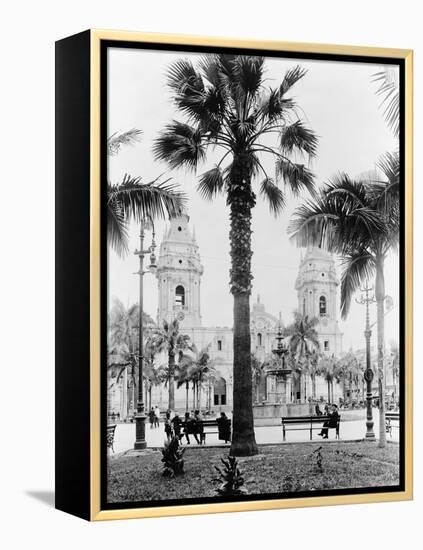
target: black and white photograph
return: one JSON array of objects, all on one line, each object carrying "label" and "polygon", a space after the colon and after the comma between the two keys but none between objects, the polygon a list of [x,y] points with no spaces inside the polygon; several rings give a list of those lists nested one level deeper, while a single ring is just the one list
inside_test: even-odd
[{"label": "black and white photograph", "polygon": [[104,48],[103,133],[103,255],[105,259],[103,314],[106,318],[101,368],[102,384],[103,508],[150,506],[399,491],[404,487],[404,352],[403,348],[404,266],[403,68],[399,60],[239,50],[110,43]]}]

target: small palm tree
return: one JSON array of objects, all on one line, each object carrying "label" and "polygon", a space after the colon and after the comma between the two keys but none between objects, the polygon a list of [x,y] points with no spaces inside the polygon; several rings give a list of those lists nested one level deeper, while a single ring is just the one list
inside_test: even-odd
[{"label": "small palm tree", "polygon": [[312,384],[312,399],[315,400],[316,398],[316,378],[320,373],[320,366],[321,354],[319,350],[316,348],[310,351],[307,357],[308,369]]},{"label": "small palm tree", "polygon": [[[135,304],[127,308],[123,304],[120,300],[115,299],[109,315],[108,326],[108,365],[116,372],[116,384],[123,376],[125,381],[129,378],[133,391],[133,405],[135,403],[138,367],[137,363],[138,351],[138,341],[137,337],[139,318],[139,306]],[[143,312],[143,320],[145,329],[148,334],[156,326],[153,320],[147,313]],[[124,382],[123,397],[124,402],[123,409],[127,400],[127,391],[126,382]]]},{"label": "small palm tree", "polygon": [[[275,87],[265,86],[265,66],[263,57],[226,54],[204,56],[196,67],[188,60],[179,59],[168,70],[168,82],[176,107],[185,118],[185,122],[173,121],[166,126],[155,143],[154,151],[157,159],[165,161],[172,169],[183,167],[195,170],[200,163],[206,160],[208,150],[215,150],[219,157],[218,163],[200,176],[198,189],[204,198],[211,200],[217,195],[224,194],[230,210],[230,235],[231,253],[230,288],[234,301],[233,434],[230,454],[237,457],[258,453],[254,432],[252,401],[250,312],[250,297],[252,285],[251,260],[251,224],[252,210],[256,203],[256,195],[252,184],[261,176],[258,192],[268,203],[272,213],[279,214],[285,205],[285,192],[278,182],[282,182],[296,194],[302,189],[313,189],[313,175],[304,162],[297,162],[296,158],[303,156],[314,157],[317,147],[317,137],[298,117],[298,110],[294,100],[289,94],[293,86],[306,75],[306,71],[297,66],[287,71],[281,83]],[[275,161],[275,176],[265,171],[263,159],[267,155]]]},{"label": "small palm tree", "polygon": [[377,313],[378,371],[381,389],[380,409],[379,445],[383,447],[386,442],[384,400],[384,303],[386,298],[384,272],[384,262],[389,251],[397,247],[399,236],[399,190],[397,176],[391,181],[392,173],[387,172],[378,181],[353,181],[345,174],[341,174],[323,188],[315,199],[308,201],[295,210],[289,230],[300,246],[311,244],[324,247],[341,256],[343,268],[341,280],[341,313],[343,318],[347,317],[353,295],[363,284],[375,275],[375,292]]},{"label": "small palm tree", "polygon": [[300,395],[304,395],[301,389],[301,378],[303,372],[309,372],[309,359],[312,352],[319,349],[320,345],[318,338],[318,334],[316,327],[319,321],[317,318],[311,318],[307,315],[303,315],[298,312],[294,312],[294,322],[285,329],[285,336],[289,337],[289,346],[292,353],[296,357],[298,380],[298,385],[300,389]]},{"label": "small palm tree", "polygon": [[165,319],[163,322],[163,328],[155,330],[152,336],[152,344],[156,352],[156,353],[165,352],[167,353],[168,359],[167,371],[168,373],[167,377],[169,389],[169,401],[168,406],[169,410],[175,410],[175,358],[179,351],[189,347],[190,339],[188,335],[182,334],[179,331],[179,322],[175,319],[169,323]]},{"label": "small palm tree", "polygon": [[259,394],[260,382],[262,381],[264,374],[264,369],[265,363],[259,360],[255,354],[252,354],[251,358],[252,374],[252,378],[254,399],[257,403],[259,400]]},{"label": "small palm tree", "polygon": [[[131,218],[138,222],[143,218],[170,217],[180,214],[183,210],[186,199],[177,184],[169,184],[170,179],[160,182],[160,177],[151,182],[143,184],[140,177],[132,177],[126,174],[121,182],[117,184],[107,183],[107,237],[110,245],[120,257],[128,252],[128,226]],[[107,141],[107,151],[109,156],[117,155],[123,145],[132,145],[140,140],[141,131],[137,129],[132,129],[126,132],[116,133],[109,137]]]},{"label": "small palm tree", "polygon": [[336,360],[334,355],[328,356],[327,355],[321,358],[320,365],[320,373],[323,377],[327,384],[328,394],[328,403],[333,402],[333,383],[336,379],[339,373]]},{"label": "small palm tree", "polygon": [[344,388],[346,383],[348,383],[349,399],[350,405],[352,401],[352,389],[354,384],[357,393],[362,381],[363,373],[360,362],[355,354],[351,351],[350,351],[340,359],[338,363],[338,369],[339,375],[342,379],[344,383]]},{"label": "small palm tree", "polygon": [[200,350],[199,351],[194,343],[189,349],[181,353],[179,364],[182,374],[182,381],[191,381],[193,385],[193,408],[201,410],[201,392],[203,384],[217,378],[218,374],[214,362],[210,357],[208,346]]}]

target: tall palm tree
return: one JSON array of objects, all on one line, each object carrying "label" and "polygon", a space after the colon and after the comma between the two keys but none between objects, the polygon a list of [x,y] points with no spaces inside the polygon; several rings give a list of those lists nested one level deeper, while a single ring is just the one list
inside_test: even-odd
[{"label": "tall palm tree", "polygon": [[380,392],[380,412],[379,445],[384,446],[386,442],[384,405],[384,307],[385,297],[384,262],[389,251],[397,247],[399,236],[399,191],[396,179],[391,180],[392,173],[383,173],[379,181],[353,181],[345,174],[339,175],[322,189],[317,197],[302,204],[295,212],[289,228],[290,232],[300,246],[311,244],[324,247],[341,256],[343,270],[341,280],[341,313],[343,318],[347,318],[352,297],[360,286],[375,275],[375,295],[377,307],[377,328],[378,368]]},{"label": "tall palm tree", "polygon": [[152,336],[152,343],[157,353],[166,352],[168,357],[168,363],[167,367],[168,373],[169,399],[168,408],[173,411],[175,408],[175,358],[180,350],[184,350],[189,346],[190,340],[189,336],[179,332],[179,322],[175,319],[169,323],[165,319],[163,322],[163,327],[155,330]]},{"label": "tall palm tree", "polygon": [[[204,198],[211,200],[217,195],[224,194],[230,210],[230,252],[231,256],[230,289],[234,299],[233,432],[231,455],[246,456],[259,452],[255,441],[252,402],[250,311],[250,297],[252,285],[251,260],[251,215],[257,199],[252,185],[262,173],[259,194],[268,201],[271,212],[276,215],[284,208],[286,194],[278,182],[282,181],[294,192],[313,188],[313,175],[305,164],[296,162],[296,157],[304,155],[314,157],[317,147],[317,137],[298,117],[295,101],[288,95],[291,89],[307,72],[298,66],[287,71],[280,85],[273,87],[266,86],[264,77],[265,67],[263,57],[226,54],[204,56],[195,67],[190,60],[181,59],[172,64],[168,72],[168,82],[176,107],[185,118],[184,122],[174,120],[165,127],[155,143],[154,150],[156,159],[166,161],[171,168],[186,167],[195,171],[198,165],[206,160],[208,150],[213,149],[219,156],[218,163],[200,176],[198,190]],[[267,155],[275,161],[275,177],[266,172],[262,158]]]},{"label": "tall palm tree", "polygon": [[[126,174],[123,180],[118,184],[107,183],[107,237],[110,245],[120,257],[128,252],[128,226],[131,219],[139,222],[141,218],[148,216],[152,218],[161,217],[171,217],[179,214],[183,211],[186,198],[177,184],[169,184],[170,179],[160,182],[160,177],[151,182],[143,184],[140,177],[132,177]],[[125,132],[118,132],[109,137],[107,141],[107,152],[109,156],[116,156],[123,145],[132,145],[140,140],[141,130],[132,129]]]},{"label": "tall palm tree", "polygon": [[311,318],[307,315],[303,315],[298,312],[294,312],[294,322],[285,329],[285,336],[289,337],[289,346],[292,353],[295,357],[298,368],[298,383],[300,390],[300,395],[303,396],[301,385],[302,372],[309,372],[309,361],[312,351],[318,351],[320,347],[316,327],[319,321],[317,318]]}]

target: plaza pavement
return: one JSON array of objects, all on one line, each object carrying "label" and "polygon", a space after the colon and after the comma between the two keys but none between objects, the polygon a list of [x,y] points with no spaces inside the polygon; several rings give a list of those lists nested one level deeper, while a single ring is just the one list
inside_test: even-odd
[{"label": "plaza pavement", "polygon": [[[359,440],[364,438],[366,430],[365,419],[365,410],[341,411],[340,440]],[[135,437],[135,423],[123,423],[117,425],[115,434],[114,449],[115,453],[120,453],[133,449]],[[283,443],[282,428],[280,424],[271,426],[255,426],[256,443],[260,444],[274,444]],[[158,428],[151,429],[148,422],[146,425],[146,438],[148,447],[162,447],[165,439],[164,427],[162,422]],[[287,431],[286,436],[286,442],[310,442],[308,429],[303,431]],[[220,445],[223,443],[218,440],[217,434],[207,435],[206,442],[206,446]],[[378,438],[379,425],[378,423],[379,417],[377,409],[373,409],[374,429],[376,438]],[[387,440],[399,442],[399,429],[392,429],[392,439],[387,433]],[[317,436],[318,430],[313,431],[313,441],[322,441],[321,437]],[[335,439],[335,432],[332,428],[329,432],[329,441]],[[193,436],[190,436],[191,442],[191,446],[195,447],[197,445]]]}]

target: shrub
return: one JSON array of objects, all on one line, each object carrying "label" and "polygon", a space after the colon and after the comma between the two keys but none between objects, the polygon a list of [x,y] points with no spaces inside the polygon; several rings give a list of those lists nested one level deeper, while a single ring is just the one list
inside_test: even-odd
[{"label": "shrub", "polygon": [[177,437],[173,437],[169,442],[165,442],[164,447],[161,452],[163,456],[161,460],[164,464],[163,469],[164,467],[163,474],[164,476],[173,477],[180,475],[184,473],[184,463],[183,456],[186,449],[179,446],[179,440]]},{"label": "shrub", "polygon": [[315,458],[317,467],[320,472],[324,471],[323,470],[323,462],[322,447],[320,446],[312,452],[312,456],[316,457]]},{"label": "shrub", "polygon": [[220,479],[222,482],[221,486],[216,490],[218,494],[222,496],[241,495],[246,493],[246,490],[242,487],[244,484],[244,479],[238,467],[237,459],[229,455],[228,460],[220,459],[224,467],[222,471],[219,467],[215,466],[215,468],[220,475]]}]

